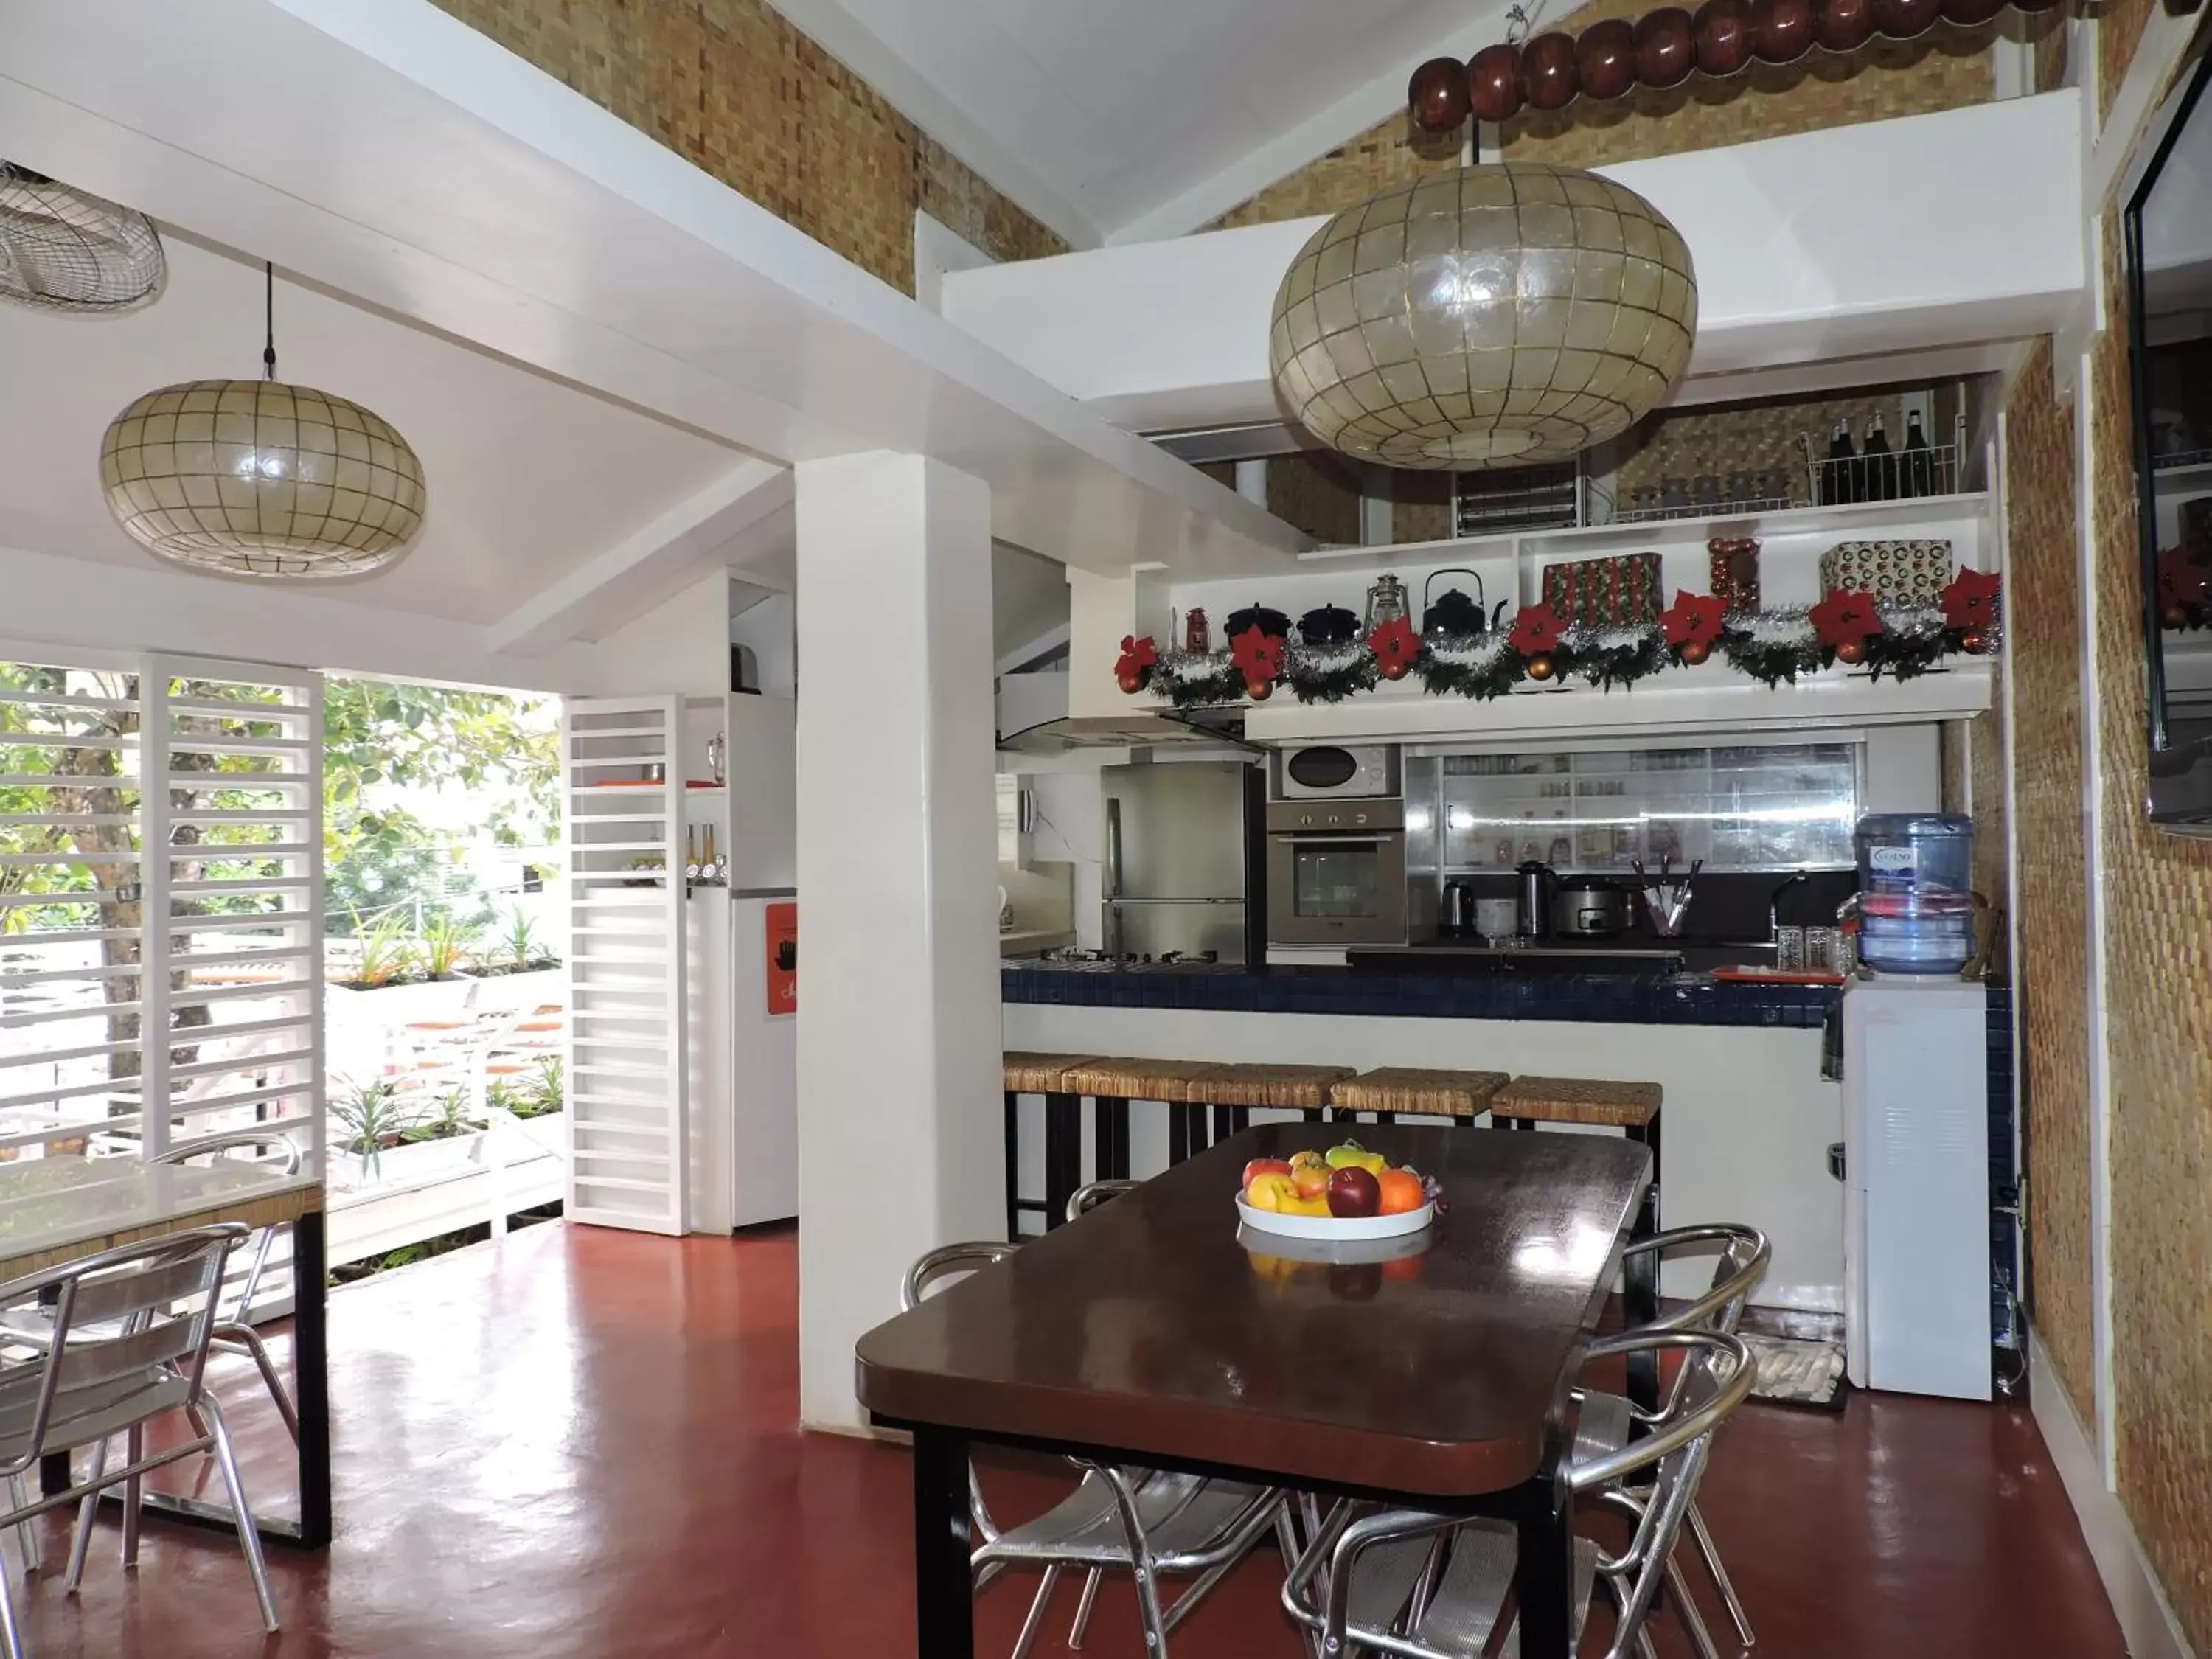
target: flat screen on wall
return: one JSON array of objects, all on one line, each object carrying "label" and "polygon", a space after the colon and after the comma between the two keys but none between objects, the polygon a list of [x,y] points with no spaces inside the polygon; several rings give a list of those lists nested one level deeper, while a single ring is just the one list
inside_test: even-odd
[{"label": "flat screen on wall", "polygon": [[2148,129],[2125,196],[2124,230],[2145,610],[2150,752],[2148,807],[2154,822],[2179,832],[2212,836],[2212,62],[2203,41]]}]

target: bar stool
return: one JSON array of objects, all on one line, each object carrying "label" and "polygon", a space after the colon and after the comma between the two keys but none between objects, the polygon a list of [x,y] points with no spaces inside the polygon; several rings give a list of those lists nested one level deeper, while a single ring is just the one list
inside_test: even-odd
[{"label": "bar stool", "polygon": [[1204,1107],[1194,1102],[1190,1091],[1194,1081],[1217,1068],[1211,1063],[1146,1058],[1095,1058],[1071,1069],[1061,1080],[1064,1089],[1096,1097],[1097,1139],[1095,1175],[1098,1178],[1126,1178],[1129,1174],[1129,1103],[1133,1100],[1160,1101],[1169,1107],[1170,1162],[1176,1164],[1206,1146]]},{"label": "bar stool", "polygon": [[1218,1065],[1191,1082],[1191,1099],[1212,1106],[1212,1140],[1214,1144],[1249,1127],[1250,1109],[1256,1107],[1301,1110],[1309,1121],[1318,1121],[1333,1085],[1353,1075],[1352,1067],[1327,1065],[1232,1063]]},{"label": "bar stool", "polygon": [[[1067,1071],[1091,1062],[1091,1055],[1014,1051],[1002,1054],[1002,1087],[1004,1091],[1006,1230],[1009,1242],[1019,1240],[1018,1217],[1023,1211],[1042,1212],[1048,1230],[1060,1224],[1069,1198],[1080,1183],[1080,1091],[1070,1091],[1064,1080]],[[1019,1156],[1018,1096],[1034,1092],[1046,1097],[1046,1195],[1041,1199],[1024,1199],[1018,1194]]]},{"label": "bar stool", "polygon": [[[1629,1139],[1646,1146],[1652,1159],[1652,1177],[1631,1236],[1637,1240],[1652,1237],[1658,1231],[1661,1184],[1661,1111],[1664,1091],[1658,1083],[1517,1075],[1492,1099],[1492,1120],[1505,1128],[1534,1131],[1540,1122],[1620,1127]],[[1640,1252],[1629,1256],[1624,1273],[1624,1314],[1630,1328],[1647,1326],[1657,1315],[1657,1263],[1653,1252]],[[1647,1410],[1657,1407],[1657,1355],[1633,1354],[1629,1360],[1629,1397]]]},{"label": "bar stool", "polygon": [[1333,1086],[1329,1099],[1332,1121],[1371,1111],[1380,1123],[1392,1123],[1398,1114],[1447,1117],[1468,1128],[1492,1105],[1493,1097],[1509,1080],[1509,1074],[1500,1072],[1407,1067],[1381,1067],[1362,1073]]}]

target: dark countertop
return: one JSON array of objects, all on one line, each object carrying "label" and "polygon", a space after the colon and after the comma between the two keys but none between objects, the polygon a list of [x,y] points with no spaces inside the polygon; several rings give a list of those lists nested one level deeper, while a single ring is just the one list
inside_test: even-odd
[{"label": "dark countertop", "polygon": [[1321,1014],[1819,1029],[1842,994],[1839,987],[1715,983],[1700,975],[1670,975],[1648,969],[1595,972],[1468,972],[1369,963],[1358,968],[1176,963],[1170,965],[1022,961],[1002,968],[1002,1000],[1006,1003]]}]

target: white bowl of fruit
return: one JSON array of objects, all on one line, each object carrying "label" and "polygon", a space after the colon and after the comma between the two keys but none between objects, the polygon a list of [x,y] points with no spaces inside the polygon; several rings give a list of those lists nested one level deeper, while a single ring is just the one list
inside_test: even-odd
[{"label": "white bowl of fruit", "polygon": [[1261,1231],[1298,1238],[1338,1240],[1388,1238],[1419,1231],[1433,1220],[1437,1209],[1437,1183],[1410,1168],[1391,1165],[1383,1156],[1348,1140],[1325,1152],[1303,1151],[1287,1159],[1256,1158],[1247,1164],[1237,1203],[1243,1224]]}]

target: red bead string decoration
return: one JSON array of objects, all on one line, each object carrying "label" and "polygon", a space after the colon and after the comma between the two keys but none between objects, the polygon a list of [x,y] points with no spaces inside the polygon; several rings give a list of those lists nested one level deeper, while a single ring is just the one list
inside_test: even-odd
[{"label": "red bead string decoration", "polygon": [[1444,56],[1425,61],[1414,71],[1408,86],[1408,106],[1416,127],[1431,135],[1455,132],[1470,116],[1490,125],[1510,120],[1525,108],[1556,112],[1582,98],[1611,103],[1642,87],[1661,91],[1679,85],[1694,70],[1717,79],[1735,76],[1754,63],[1779,65],[1796,62],[1815,46],[1834,55],[1855,54],[1878,36],[1893,40],[1915,40],[1941,21],[1967,28],[1990,22],[2008,6],[2031,15],[2051,9],[2059,0],[1705,0],[1693,13],[1680,6],[1662,6],[1636,21],[1601,19],[1576,36],[1554,29],[1519,44],[1500,43],[1484,47],[1465,62]]}]

